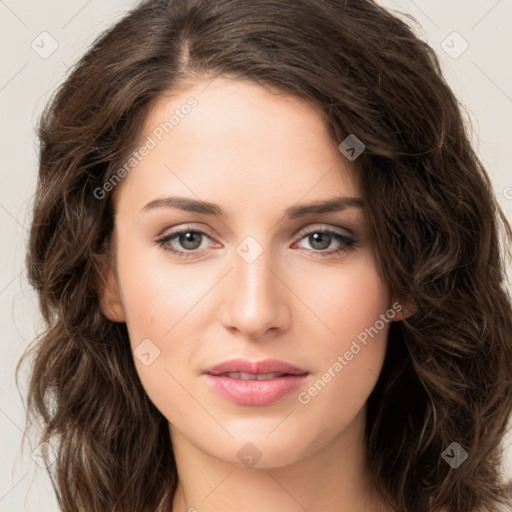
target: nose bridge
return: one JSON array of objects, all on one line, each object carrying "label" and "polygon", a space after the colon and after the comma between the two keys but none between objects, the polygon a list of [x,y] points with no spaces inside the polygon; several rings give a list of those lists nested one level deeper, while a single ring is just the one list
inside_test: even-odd
[{"label": "nose bridge", "polygon": [[278,326],[282,320],[282,316],[284,305],[282,294],[282,287],[272,269],[276,266],[272,259],[272,252],[270,248],[266,247],[252,236],[247,236],[236,248],[236,253],[234,257],[234,267],[229,286],[228,298],[226,304],[227,311],[226,322],[231,327],[235,327],[251,338],[257,338],[270,328]]}]

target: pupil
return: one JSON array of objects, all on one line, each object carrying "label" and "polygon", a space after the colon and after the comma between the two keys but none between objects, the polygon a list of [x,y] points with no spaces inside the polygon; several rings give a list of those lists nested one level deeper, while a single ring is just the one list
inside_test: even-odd
[{"label": "pupil", "polygon": [[[325,249],[329,247],[330,243],[330,235],[323,233],[315,233],[311,235],[310,236],[310,242],[313,248],[320,249]],[[325,237],[324,243],[322,245],[322,237]],[[319,242],[320,247],[316,246]]]},{"label": "pupil", "polygon": [[[180,242],[184,248],[190,250],[198,248],[200,245],[200,234],[198,233],[192,232],[188,232],[183,234],[180,236]],[[194,242],[194,237],[197,237],[195,241]]]}]

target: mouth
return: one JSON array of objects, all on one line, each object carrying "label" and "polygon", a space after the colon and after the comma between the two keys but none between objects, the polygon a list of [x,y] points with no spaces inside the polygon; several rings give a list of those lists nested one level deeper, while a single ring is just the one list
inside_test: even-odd
[{"label": "mouth", "polygon": [[310,372],[282,361],[269,359],[259,362],[253,362],[239,359],[225,362],[205,370],[203,374],[211,388],[222,397],[240,405],[263,406],[272,404],[280,400],[302,384]]},{"label": "mouth", "polygon": [[259,373],[237,372],[229,372],[216,375],[214,376],[221,376],[244,381],[251,381],[256,380],[261,381],[265,381],[278,378],[280,377],[292,375],[292,374],[280,372],[263,373],[257,374]]}]

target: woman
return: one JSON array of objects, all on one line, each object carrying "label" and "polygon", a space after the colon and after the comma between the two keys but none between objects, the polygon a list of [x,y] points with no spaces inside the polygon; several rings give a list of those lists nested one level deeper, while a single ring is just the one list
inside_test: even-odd
[{"label": "woman", "polygon": [[500,447],[512,406],[512,309],[504,287],[499,235],[509,244],[512,232],[493,195],[489,178],[470,145],[457,101],[446,84],[433,51],[400,20],[368,0],[215,0],[147,0],[100,37],[64,82],[40,119],[40,171],[29,244],[28,270],[48,327],[29,353],[34,358],[28,401],[29,420],[40,415],[46,423],[40,441],[57,441],[57,459],[50,468],[61,511],[317,511],[491,512],[512,504],[500,471]]}]

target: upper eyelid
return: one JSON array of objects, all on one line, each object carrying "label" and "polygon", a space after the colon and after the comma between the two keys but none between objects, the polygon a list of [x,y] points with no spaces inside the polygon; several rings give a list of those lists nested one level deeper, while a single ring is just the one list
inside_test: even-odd
[{"label": "upper eyelid", "polygon": [[186,232],[199,232],[208,236],[209,238],[214,239],[216,238],[211,231],[205,228],[199,228],[191,226],[184,226],[186,227],[171,228],[168,232],[164,231],[159,237],[159,239],[170,237]]},{"label": "upper eyelid", "polygon": [[[296,232],[294,236],[302,236],[308,234],[312,232],[321,231],[327,231],[331,232],[345,236],[354,237],[354,233],[350,229],[346,228],[337,227],[333,227],[326,225],[312,225],[314,226],[309,226],[300,230]],[[347,232],[345,234],[338,230],[343,230]]]}]

